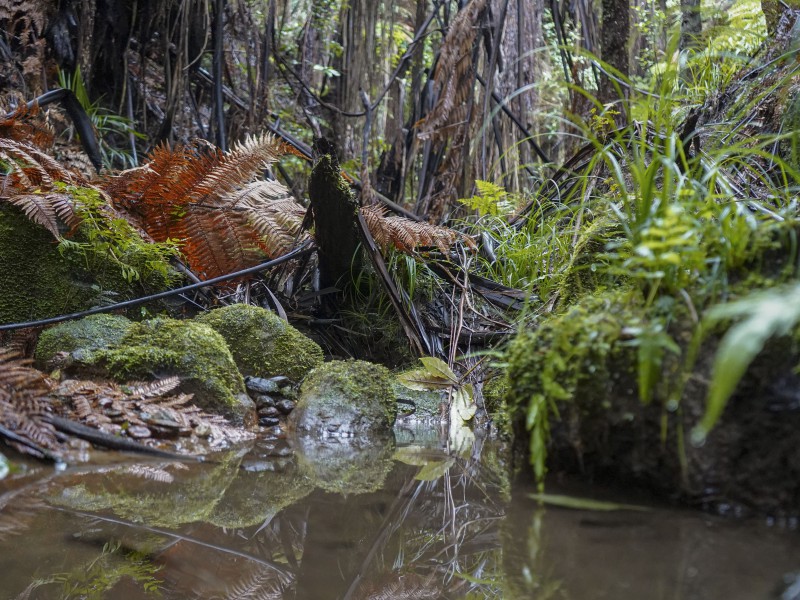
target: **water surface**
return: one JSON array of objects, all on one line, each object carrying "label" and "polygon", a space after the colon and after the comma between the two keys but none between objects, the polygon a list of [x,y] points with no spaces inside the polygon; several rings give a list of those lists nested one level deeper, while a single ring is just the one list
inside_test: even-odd
[{"label": "water surface", "polygon": [[[423,443],[399,435],[397,444],[318,447],[265,439],[216,457],[213,464],[194,464],[115,456],[109,464],[70,467],[62,471],[31,463],[24,472],[0,480],[0,598],[295,598],[299,599],[466,598],[749,600],[780,598],[779,588],[785,575],[800,571],[800,537],[791,527],[727,520],[691,511],[652,506],[647,512],[579,510],[540,505],[530,498],[531,488],[510,485],[502,443],[468,437],[457,444],[435,435]],[[605,494],[592,488],[580,490],[580,495]],[[614,497],[641,504],[642,497]]]}]

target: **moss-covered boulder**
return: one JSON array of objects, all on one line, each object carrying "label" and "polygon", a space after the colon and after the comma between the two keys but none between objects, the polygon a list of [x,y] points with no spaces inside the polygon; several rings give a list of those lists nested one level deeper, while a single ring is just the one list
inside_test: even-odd
[{"label": "moss-covered boulder", "polygon": [[310,370],[322,364],[323,360],[323,351],[318,345],[273,313],[262,308],[244,304],[235,304],[210,311],[197,317],[195,321],[207,325],[219,333],[227,342],[235,361],[243,375],[265,377],[283,375],[296,382],[300,382]]},{"label": "moss-covered boulder", "polygon": [[390,372],[385,367],[362,361],[335,361],[324,364],[311,372],[302,384],[297,405],[290,418],[290,425],[300,432],[309,433],[325,437],[334,436],[348,437],[376,433],[389,433],[396,417],[397,411]]},{"label": "moss-covered boulder", "polygon": [[255,406],[246,394],[243,379],[222,336],[206,325],[192,321],[181,321],[168,318],[156,318],[133,325],[114,347],[102,353],[102,361],[113,378],[122,381],[177,375],[181,377],[180,391],[194,394],[194,403],[210,412],[224,415],[237,424],[249,425],[255,423]]},{"label": "moss-covered boulder", "polygon": [[123,300],[167,289],[178,278],[177,273],[169,264],[169,258],[176,252],[172,246],[144,241],[133,227],[120,220],[112,222],[95,208],[101,202],[96,191],[79,188],[69,188],[84,211],[90,211],[87,204],[94,202],[92,218],[82,223],[70,240],[58,242],[48,230],[32,222],[18,208],[0,202],[0,323],[24,322],[84,310],[110,298]]},{"label": "moss-covered boulder", "polygon": [[57,243],[45,228],[33,223],[16,208],[0,202],[0,323],[22,322],[80,310],[97,295],[88,283],[77,278],[71,265],[59,253]]},{"label": "moss-covered boulder", "polygon": [[387,436],[367,436],[352,438],[329,438],[325,440],[319,440],[312,437],[301,437],[296,441],[297,459],[301,472],[318,487],[328,492],[343,494],[358,494],[371,493],[381,489],[394,464],[395,439],[391,434]]},{"label": "moss-covered boulder", "polygon": [[61,323],[43,332],[40,336],[36,347],[35,358],[40,367],[47,367],[51,362],[57,353],[65,352],[69,354],[71,360],[89,364],[93,363],[97,350],[106,350],[117,345],[131,329],[133,322],[122,316],[103,314],[89,316],[79,320]]},{"label": "moss-covered boulder", "polygon": [[[151,526],[175,528],[188,523],[207,521],[224,496],[227,488],[238,477],[241,454],[235,451],[216,455],[214,463],[196,464],[170,463],[160,466],[142,467],[137,471],[134,465],[126,465],[72,478],[63,478],[62,486],[48,497],[48,501],[57,506],[61,506],[76,510],[109,512],[119,517]],[[137,477],[133,476],[144,471],[147,476]]]}]

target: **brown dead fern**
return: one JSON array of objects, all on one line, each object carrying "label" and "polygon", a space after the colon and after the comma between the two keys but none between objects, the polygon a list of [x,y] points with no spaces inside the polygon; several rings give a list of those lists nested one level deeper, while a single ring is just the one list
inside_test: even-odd
[{"label": "brown dead fern", "polygon": [[49,387],[43,374],[29,366],[30,361],[21,359],[15,354],[6,350],[0,350],[0,425],[2,429],[2,437],[7,443],[20,452],[43,458],[62,449],[62,445],[56,435],[55,428],[40,418],[50,412]]},{"label": "brown dead fern", "polygon": [[202,140],[172,149],[161,145],[152,153],[147,164],[142,167],[123,172],[102,184],[116,205],[133,218],[156,241],[175,240],[182,244],[182,250],[191,268],[204,278],[211,278],[257,264],[264,256],[273,257],[287,251],[299,228],[301,207],[294,202],[286,189],[278,182],[251,182],[255,177],[285,152],[285,146],[270,135],[249,138],[226,153]]},{"label": "brown dead fern", "polygon": [[418,222],[397,216],[387,216],[385,208],[375,205],[361,208],[362,214],[372,235],[376,242],[385,252],[390,246],[403,253],[410,254],[420,247],[436,247],[445,254],[454,243],[461,241],[470,247],[474,247],[474,242],[468,237],[446,227],[437,226],[424,222]]},{"label": "brown dead fern", "polygon": [[478,31],[478,21],[487,4],[487,0],[472,0],[469,4],[455,17],[442,45],[434,73],[433,80],[438,93],[437,101],[430,113],[418,123],[418,135],[421,140],[435,137],[440,139],[450,137],[446,133],[439,130],[449,125],[457,125],[467,120],[466,104],[471,96],[474,82],[472,50]]}]

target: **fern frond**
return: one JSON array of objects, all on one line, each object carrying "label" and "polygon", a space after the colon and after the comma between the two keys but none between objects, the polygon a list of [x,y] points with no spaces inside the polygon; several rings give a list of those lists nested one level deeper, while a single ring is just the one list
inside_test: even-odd
[{"label": "fern frond", "polygon": [[26,440],[32,442],[30,446],[6,440],[20,452],[36,455],[41,455],[35,448],[46,449],[58,449],[60,445],[53,426],[37,418],[50,410],[48,400],[50,389],[43,374],[28,366],[30,361],[20,359],[16,354],[0,349],[0,425]]},{"label": "fern frond", "polygon": [[37,102],[30,107],[24,102],[20,102],[12,112],[5,115],[0,114],[0,138],[29,143],[41,149],[51,148],[54,140],[53,130],[45,124],[36,123],[36,118],[39,114],[39,107]]},{"label": "fern frond", "polygon": [[[178,240],[191,268],[207,279],[253,265],[263,258],[263,252],[272,257],[288,250],[299,226],[294,227],[295,204],[286,189],[277,182],[249,182],[285,151],[285,146],[270,135],[249,138],[226,154],[202,140],[173,149],[161,145],[153,151],[145,167],[123,172],[103,184],[103,188],[112,196],[114,204],[136,217],[140,224],[155,241]],[[276,213],[289,211],[289,216]]]},{"label": "fern frond", "polygon": [[7,163],[11,168],[11,172],[6,176],[5,195],[16,192],[31,192],[38,188],[48,192],[52,189],[53,182],[57,181],[79,185],[87,183],[79,175],[65,168],[48,155],[29,143],[0,137],[0,159]]},{"label": "fern frond", "polygon": [[35,194],[22,194],[9,197],[7,202],[20,208],[27,217],[33,222],[43,226],[57,239],[61,239],[60,225],[64,224],[70,227],[77,225],[79,221],[72,198],[68,193],[52,193],[47,195]]},{"label": "fern frond", "polygon": [[449,123],[464,121],[464,116],[457,120],[451,114],[455,108],[465,104],[472,92],[473,79],[471,75],[472,69],[472,48],[478,32],[478,20],[480,15],[486,8],[487,0],[472,0],[469,4],[458,13],[453,22],[442,45],[433,78],[436,88],[439,92],[438,100],[431,111],[419,124],[420,128],[418,133],[419,139],[428,139],[436,134],[437,130]]},{"label": "fern frond", "polygon": [[401,252],[410,253],[420,246],[435,246],[446,254],[451,246],[459,240],[470,247],[474,247],[474,242],[468,237],[446,227],[437,226],[424,222],[418,222],[396,216],[386,216],[386,211],[380,206],[368,206],[361,209],[362,214],[373,237],[378,245],[385,250],[392,246]]}]

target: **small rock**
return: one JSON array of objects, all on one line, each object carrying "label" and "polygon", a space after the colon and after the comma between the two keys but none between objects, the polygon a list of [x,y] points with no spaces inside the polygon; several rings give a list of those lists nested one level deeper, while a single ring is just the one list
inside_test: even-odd
[{"label": "small rock", "polygon": [[134,425],[136,426],[130,426],[127,430],[127,435],[132,438],[138,439],[147,438],[151,437],[151,432],[149,428],[142,426]]},{"label": "small rock", "polygon": [[256,405],[257,408],[260,409],[267,407],[271,407],[275,406],[275,399],[271,396],[264,394],[252,394],[251,396]]},{"label": "small rock", "polygon": [[276,417],[260,417],[259,422],[262,426],[267,427],[273,427],[279,424],[279,419]]},{"label": "small rock", "polygon": [[247,390],[259,394],[265,394],[276,393],[279,391],[281,382],[274,380],[279,379],[286,379],[282,377],[277,377],[269,379],[251,376],[249,376],[244,379]]},{"label": "small rock", "polygon": [[258,411],[259,417],[271,417],[275,418],[279,417],[280,413],[279,409],[273,406],[269,406],[263,408]]},{"label": "small rock", "polygon": [[294,401],[287,399],[283,399],[276,402],[275,406],[282,414],[287,415],[293,411],[296,405]]},{"label": "small rock", "polygon": [[211,435],[211,427],[206,423],[201,423],[194,427],[194,433],[197,437],[201,438],[205,438]]}]

